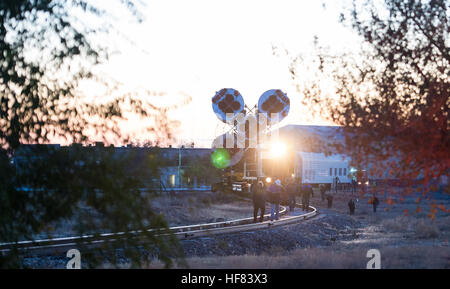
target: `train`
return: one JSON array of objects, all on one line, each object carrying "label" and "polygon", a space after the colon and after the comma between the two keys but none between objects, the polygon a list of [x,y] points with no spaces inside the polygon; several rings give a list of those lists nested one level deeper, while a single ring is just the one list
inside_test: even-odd
[{"label": "train", "polygon": [[261,177],[268,183],[278,179],[284,181],[291,178],[303,184],[309,184],[316,187],[322,184],[331,189],[338,185],[340,190],[351,189],[352,184],[365,185],[369,185],[369,179],[366,170],[355,168],[350,166],[350,160],[347,156],[339,154],[327,155],[323,153],[304,152],[290,150],[285,155],[273,157],[270,153],[264,152],[261,155],[261,169],[258,175],[257,162],[256,157],[247,157],[253,155],[252,150],[242,161],[239,165],[227,170],[221,184],[230,190],[239,192],[243,192],[250,188],[249,183]]},{"label": "train", "polygon": [[263,171],[264,175],[279,178],[291,177],[302,181],[300,183],[317,185],[320,184],[332,184],[338,178],[340,183],[351,183],[352,179],[352,174],[356,171],[349,166],[350,160],[346,157],[342,155],[331,155],[327,156],[322,153],[300,152],[297,151],[282,159],[273,158],[263,159]]}]

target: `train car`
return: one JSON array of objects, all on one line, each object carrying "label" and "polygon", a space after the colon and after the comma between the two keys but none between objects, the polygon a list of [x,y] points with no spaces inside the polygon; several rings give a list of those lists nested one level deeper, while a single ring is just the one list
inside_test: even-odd
[{"label": "train car", "polygon": [[301,178],[302,183],[315,184],[331,184],[335,181],[336,177],[338,178],[340,183],[351,183],[349,162],[349,159],[344,156],[339,154],[327,156],[323,153],[295,152],[294,175],[297,178]]},{"label": "train car", "polygon": [[317,153],[293,151],[289,151],[284,157],[275,158],[268,155],[264,158],[262,164],[263,168],[262,169],[264,176],[283,179],[293,177],[297,179],[301,179],[302,183],[315,184],[333,184],[338,177],[339,183],[348,184],[352,181],[350,169],[349,165],[350,161],[347,157],[338,154],[327,156],[322,153]]}]

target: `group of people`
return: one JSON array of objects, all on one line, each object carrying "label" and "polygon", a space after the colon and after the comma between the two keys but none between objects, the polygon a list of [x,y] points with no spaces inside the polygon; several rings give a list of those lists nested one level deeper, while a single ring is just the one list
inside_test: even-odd
[{"label": "group of people", "polygon": [[[321,200],[323,201],[326,199],[328,203],[328,208],[332,208],[333,196],[331,193],[331,187],[327,189],[330,191],[330,193],[326,195],[327,187],[323,184],[319,184],[319,189],[321,196]],[[351,198],[348,203],[349,211],[350,215],[354,215],[356,207],[355,200],[356,199]],[[379,205],[379,201],[377,197],[375,196],[371,198],[370,203],[372,204],[373,208],[373,212],[376,213],[377,206]],[[352,187],[355,188],[356,184],[356,183],[353,179],[352,182]],[[335,185],[336,183],[337,185],[337,179],[336,181]]]},{"label": "group of people", "polygon": [[[373,212],[376,213],[377,206],[379,205],[379,199],[375,196],[369,200],[369,203],[371,203],[373,208]],[[348,202],[349,211],[350,215],[354,215],[356,206],[355,201],[353,199],[349,199],[351,200]]]},{"label": "group of people", "polygon": [[271,205],[271,212],[270,219],[271,221],[279,219],[279,208],[281,203],[285,201],[289,207],[290,212],[293,212],[296,205],[296,196],[301,194],[302,198],[302,207],[305,212],[309,209],[309,200],[313,193],[312,186],[308,184],[301,186],[299,181],[294,179],[285,179],[285,186],[281,182],[278,178],[275,182],[267,186],[265,184],[262,180],[256,180],[251,184],[251,188],[254,210],[254,222],[257,222],[258,211],[260,214],[259,222],[263,222],[266,203],[267,200]]},{"label": "group of people", "polygon": [[[308,211],[309,207],[310,199],[313,195],[313,189],[311,184],[300,184],[302,182],[294,179],[285,179],[285,186],[278,178],[274,183],[267,185],[261,180],[254,181],[251,185],[251,190],[254,209],[254,222],[257,222],[258,213],[260,213],[259,222],[263,222],[266,204],[267,200],[271,205],[270,221],[279,220],[279,207],[282,202],[286,203],[289,207],[290,212],[293,212],[296,205],[296,196],[300,195],[302,199],[302,207],[303,211]],[[319,189],[322,201],[327,200],[328,208],[332,208],[333,196],[332,194],[326,194],[327,188],[324,184],[319,185]],[[356,206],[355,201],[352,197],[348,203],[350,215],[354,215]],[[374,196],[371,201],[373,208],[374,213],[380,201]]]}]

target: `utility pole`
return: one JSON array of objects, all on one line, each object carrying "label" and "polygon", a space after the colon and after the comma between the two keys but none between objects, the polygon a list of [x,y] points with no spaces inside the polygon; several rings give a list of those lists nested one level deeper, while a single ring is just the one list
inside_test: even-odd
[{"label": "utility pole", "polygon": [[178,174],[179,184],[179,188],[181,188],[181,177],[180,173],[181,163],[181,146],[179,147],[178,160]]}]

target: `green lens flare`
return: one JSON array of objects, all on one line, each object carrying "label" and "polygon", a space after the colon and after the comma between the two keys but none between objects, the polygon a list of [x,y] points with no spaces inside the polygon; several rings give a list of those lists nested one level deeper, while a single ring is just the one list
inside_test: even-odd
[{"label": "green lens flare", "polygon": [[230,156],[227,150],[222,148],[218,148],[212,153],[211,158],[211,163],[217,168],[222,169],[227,167],[230,161]]}]

